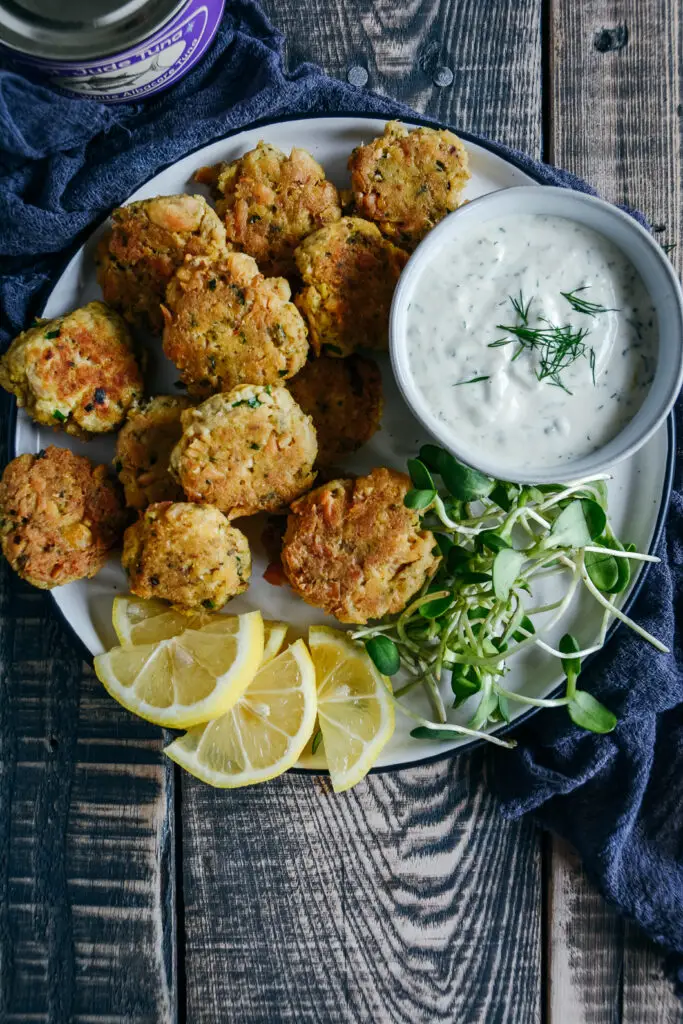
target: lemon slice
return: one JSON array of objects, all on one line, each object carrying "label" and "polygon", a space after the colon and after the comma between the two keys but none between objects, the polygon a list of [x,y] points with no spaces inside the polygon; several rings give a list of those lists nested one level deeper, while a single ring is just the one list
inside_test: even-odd
[{"label": "lemon slice", "polygon": [[[186,614],[171,609],[166,602],[154,599],[143,599],[128,595],[115,598],[113,603],[112,622],[120,645],[153,644],[178,635],[187,629],[200,629],[210,632],[233,631],[235,627],[224,623],[235,622],[237,617],[203,611]],[[288,627],[284,622],[264,622],[265,632],[263,662],[271,659],[278,653],[284,641]]]},{"label": "lemon slice", "polygon": [[378,672],[365,650],[351,642],[345,634],[322,626],[309,629],[309,645],[317,676],[318,718],[322,736],[322,744],[334,791],[341,792],[357,784],[373,766],[394,732],[394,711],[389,681]]},{"label": "lemon slice", "polygon": [[310,655],[303,641],[298,640],[277,657],[261,667],[242,698],[227,714],[203,726],[192,729],[167,747],[164,752],[175,762],[202,781],[219,788],[236,788],[266,781],[279,775],[294,765],[310,736],[316,718],[316,689],[315,672]]},{"label": "lemon slice", "polygon": [[147,644],[156,643],[175,636],[187,629],[197,629],[208,623],[212,617],[211,613],[202,611],[186,614],[174,610],[164,601],[152,599],[146,600],[130,595],[114,598],[112,617],[113,626],[120,644]]},{"label": "lemon slice", "polygon": [[129,710],[156,724],[173,728],[186,728],[219,716],[238,701],[255,675],[264,653],[264,628],[260,613],[256,611],[236,617],[225,617],[225,625],[219,632],[191,629],[156,643],[117,647],[93,660],[96,674],[111,696]]},{"label": "lemon slice", "polygon": [[[264,621],[264,650],[261,662],[261,666],[276,656],[282,647],[288,628],[286,623],[275,621]],[[202,627],[201,632],[219,635],[230,628],[225,622],[235,617],[216,614],[208,624]]]}]

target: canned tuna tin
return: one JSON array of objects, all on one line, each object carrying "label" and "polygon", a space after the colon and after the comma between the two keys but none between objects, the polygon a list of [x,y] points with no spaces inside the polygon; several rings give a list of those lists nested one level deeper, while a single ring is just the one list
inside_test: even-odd
[{"label": "canned tuna tin", "polygon": [[20,70],[40,75],[62,91],[107,103],[135,102],[171,86],[198,62],[212,41],[222,16],[225,0],[58,0],[0,0],[0,47]]}]

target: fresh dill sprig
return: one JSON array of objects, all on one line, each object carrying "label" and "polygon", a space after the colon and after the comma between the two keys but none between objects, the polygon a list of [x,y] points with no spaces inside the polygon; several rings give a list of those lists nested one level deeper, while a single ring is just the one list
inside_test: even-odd
[{"label": "fresh dill sprig", "polygon": [[536,374],[538,381],[548,380],[552,384],[571,394],[561,378],[561,373],[581,357],[588,358],[594,383],[595,385],[595,351],[584,342],[589,332],[587,328],[576,329],[569,325],[556,325],[544,318],[539,318],[544,326],[534,328],[529,326],[528,319],[531,300],[525,303],[521,294],[516,299],[510,295],[509,299],[522,323],[514,325],[497,324],[497,329],[510,336],[494,341],[488,345],[493,348],[502,347],[517,342],[519,346],[513,357],[513,362],[525,350],[535,351],[539,357],[539,367]]},{"label": "fresh dill sprig", "polygon": [[583,286],[571,292],[561,292],[562,297],[566,299],[575,311],[594,317],[600,314],[615,310],[597,303],[593,303],[579,296],[578,293],[586,290],[589,286]]},{"label": "fresh dill sprig", "polygon": [[487,381],[490,379],[490,375],[483,375],[481,376],[477,376],[470,379],[457,382],[452,386],[459,386],[465,384],[470,384]]},{"label": "fresh dill sprig", "polygon": [[517,298],[510,296],[508,297],[515,311],[519,317],[522,325],[527,326],[529,317],[529,311],[534,298],[533,296],[525,304],[524,301],[521,290]]}]

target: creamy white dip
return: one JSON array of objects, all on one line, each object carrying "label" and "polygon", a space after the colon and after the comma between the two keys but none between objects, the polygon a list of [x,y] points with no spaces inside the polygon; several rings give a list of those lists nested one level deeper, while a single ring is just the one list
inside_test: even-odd
[{"label": "creamy white dip", "polygon": [[[514,479],[516,469],[557,466],[589,454],[612,439],[635,415],[647,394],[655,372],[658,343],[656,314],[641,278],[625,255],[601,234],[566,218],[532,214],[514,215],[473,225],[464,236],[445,242],[437,257],[417,278],[407,312],[407,350],[409,370],[433,417],[452,430],[460,449],[494,456],[509,465],[509,478]],[[528,306],[529,327],[566,326],[589,330],[582,342],[587,351],[559,373],[562,387],[538,376],[543,372],[542,349],[521,347],[518,342],[491,348],[490,343],[511,336],[497,326],[521,324],[510,299],[521,295]],[[574,309],[561,292],[570,292],[609,311],[592,316]],[[465,383],[481,376],[487,380]]]}]

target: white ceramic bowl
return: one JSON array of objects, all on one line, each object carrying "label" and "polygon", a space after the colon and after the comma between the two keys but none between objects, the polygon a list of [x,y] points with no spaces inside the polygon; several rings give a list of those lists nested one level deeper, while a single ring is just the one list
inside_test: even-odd
[{"label": "white ceramic bowl", "polygon": [[495,452],[474,451],[461,445],[455,433],[434,415],[425,396],[416,385],[408,365],[406,320],[408,306],[425,268],[438,260],[441,247],[469,229],[474,221],[480,222],[517,214],[553,215],[575,221],[604,235],[626,255],[641,276],[656,312],[659,338],[656,373],[648,394],[635,416],[612,440],[586,456],[554,466],[530,467],[522,473],[514,472],[516,483],[546,483],[568,481],[603,472],[616,463],[634,454],[659,428],[671,410],[683,383],[683,293],[668,258],[647,231],[628,214],[603,200],[564,188],[531,185],[506,189],[487,194],[461,207],[436,226],[416,249],[403,271],[393,299],[390,318],[390,351],[394,374],[404,398],[416,417],[433,437],[460,460],[495,478],[510,479],[510,467],[497,459]]}]

